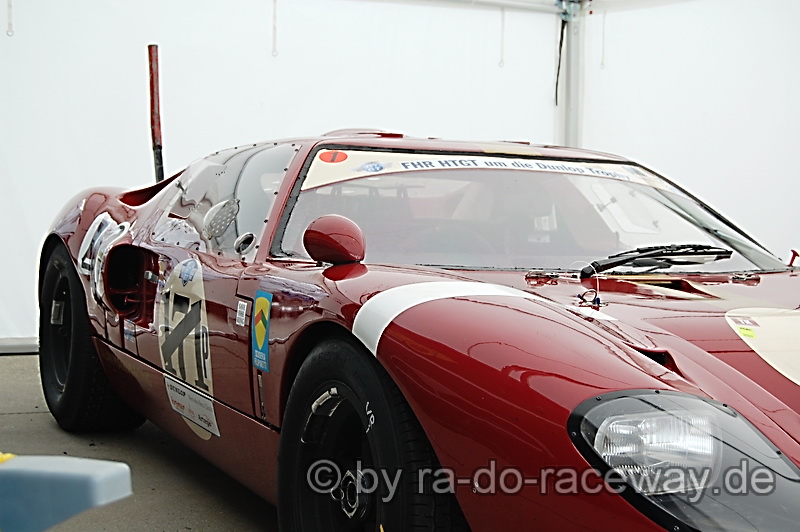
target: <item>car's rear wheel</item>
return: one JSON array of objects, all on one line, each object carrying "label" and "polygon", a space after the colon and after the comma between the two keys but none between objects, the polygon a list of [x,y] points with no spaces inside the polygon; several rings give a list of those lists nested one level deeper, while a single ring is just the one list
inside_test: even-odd
[{"label": "car's rear wheel", "polygon": [[454,495],[441,486],[434,486],[432,482],[438,463],[428,440],[401,392],[375,358],[350,339],[330,339],[318,345],[303,363],[290,393],[281,434],[278,479],[278,507],[281,529],[300,532],[323,531],[464,531],[468,528]]},{"label": "car's rear wheel", "polygon": [[63,429],[70,431],[93,431],[138,428],[145,419],[121,400],[113,390],[104,373],[90,334],[85,296],[82,285],[69,254],[63,246],[57,246],[50,255],[44,270],[39,301],[40,311],[39,335],[40,343],[39,352],[40,374],[46,402],[55,419]]}]

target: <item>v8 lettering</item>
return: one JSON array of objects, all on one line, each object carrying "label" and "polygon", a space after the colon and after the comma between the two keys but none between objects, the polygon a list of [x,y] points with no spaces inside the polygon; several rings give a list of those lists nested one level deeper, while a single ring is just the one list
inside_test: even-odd
[{"label": "v8 lettering", "polygon": [[369,405],[370,405],[369,401],[365,404],[365,409],[368,421],[368,425],[366,430],[365,433],[368,433],[372,427],[375,421],[375,417],[373,412],[370,408]]}]

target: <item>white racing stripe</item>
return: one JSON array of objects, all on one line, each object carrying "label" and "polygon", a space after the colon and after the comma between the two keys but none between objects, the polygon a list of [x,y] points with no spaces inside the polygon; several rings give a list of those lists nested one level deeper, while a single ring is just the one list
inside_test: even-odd
[{"label": "white racing stripe", "polygon": [[403,312],[417,305],[436,300],[461,297],[488,296],[510,296],[551,303],[547,300],[533,294],[506,286],[479,282],[443,281],[441,282],[425,282],[401,286],[389,289],[374,296],[363,305],[355,317],[353,329],[354,335],[362,341],[372,354],[376,354],[379,341],[386,327]]},{"label": "white racing stripe", "polygon": [[800,384],[800,335],[800,311],[787,309],[773,308],[740,308],[726,312],[726,321],[747,345],[777,371],[796,384]]}]

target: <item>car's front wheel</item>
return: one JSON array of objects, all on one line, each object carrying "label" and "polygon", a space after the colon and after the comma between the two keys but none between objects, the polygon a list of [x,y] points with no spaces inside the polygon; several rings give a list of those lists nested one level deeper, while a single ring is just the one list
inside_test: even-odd
[{"label": "car's front wheel", "polygon": [[121,400],[113,390],[104,373],[90,334],[84,290],[68,252],[63,246],[58,246],[50,254],[43,273],[39,302],[40,310],[39,336],[40,342],[39,353],[40,373],[45,400],[52,414],[62,428],[69,431],[93,431],[138,428],[145,419]]},{"label": "car's front wheel", "polygon": [[432,486],[433,471],[439,464],[420,425],[400,391],[378,361],[352,339],[329,339],[318,345],[303,363],[291,390],[281,433],[278,479],[278,507],[281,530],[302,532],[321,531],[464,531],[468,528],[454,496],[441,486]]}]

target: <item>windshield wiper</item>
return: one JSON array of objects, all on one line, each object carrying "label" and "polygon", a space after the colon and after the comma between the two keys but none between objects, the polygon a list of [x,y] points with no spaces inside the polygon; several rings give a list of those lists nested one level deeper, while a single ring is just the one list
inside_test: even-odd
[{"label": "windshield wiper", "polygon": [[643,267],[667,267],[680,264],[703,264],[709,262],[731,258],[732,251],[721,247],[699,244],[674,244],[672,245],[642,247],[612,255],[604,259],[598,260],[583,268],[580,273],[580,279],[588,278],[595,274],[626,264]]}]

